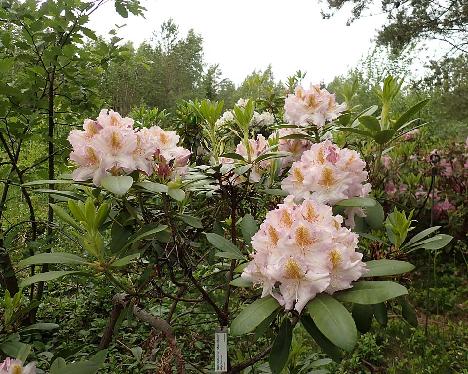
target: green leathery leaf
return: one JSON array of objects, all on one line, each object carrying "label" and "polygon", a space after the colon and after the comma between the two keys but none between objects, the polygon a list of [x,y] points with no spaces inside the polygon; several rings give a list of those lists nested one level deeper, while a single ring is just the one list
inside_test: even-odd
[{"label": "green leathery leaf", "polygon": [[52,253],[43,253],[32,256],[25,259],[21,261],[18,265],[19,268],[23,268],[27,266],[32,265],[48,263],[71,264],[86,264],[87,260],[79,256],[70,253],[60,252],[54,252]]},{"label": "green leathery leaf", "polygon": [[381,302],[383,303],[373,304],[372,306],[375,318],[380,325],[385,326],[387,325],[388,321],[388,317],[387,308],[385,302]]},{"label": "green leathery leaf", "polygon": [[243,256],[241,252],[238,247],[233,244],[230,240],[228,240],[222,236],[214,233],[205,233],[208,242],[218,249],[223,253],[230,253],[239,257],[239,258],[243,258]]},{"label": "green leathery leaf", "polygon": [[351,351],[356,343],[357,339],[357,332],[355,323],[351,315],[345,307],[337,300],[333,297],[325,294],[321,294],[309,302],[307,306],[308,311],[317,327],[327,339],[337,346],[347,351]]},{"label": "green leathery leaf", "polygon": [[301,317],[301,323],[306,330],[309,334],[321,348],[325,354],[331,358],[336,362],[340,362],[343,355],[341,350],[323,335],[314,322],[310,316],[304,313]]},{"label": "green leathery leaf", "polygon": [[20,283],[20,288],[24,288],[34,283],[41,282],[45,282],[53,280],[69,275],[73,274],[84,273],[81,271],[48,271],[50,272],[38,273],[30,277],[23,279]]},{"label": "green leathery leaf", "polygon": [[272,347],[269,358],[269,365],[271,370],[273,374],[280,374],[285,366],[287,362],[289,355],[291,346],[292,338],[292,334],[293,328],[290,320],[286,317],[283,321],[281,325]]},{"label": "green leathery leaf", "polygon": [[374,260],[366,262],[366,266],[369,270],[368,272],[362,275],[363,277],[386,276],[392,275],[396,275],[412,271],[415,266],[408,262],[395,260],[381,259],[383,260]]},{"label": "green leathery leaf", "polygon": [[352,311],[352,315],[355,322],[357,328],[359,332],[364,333],[368,332],[371,328],[373,316],[373,310],[371,305],[353,304]]},{"label": "green leathery leaf", "polygon": [[387,281],[360,281],[353,284],[353,287],[347,290],[336,293],[334,295],[338,300],[348,302],[363,304],[377,304],[396,297],[404,295],[408,293],[407,289],[403,286],[395,282]]},{"label": "green leathery leaf", "polygon": [[279,303],[271,296],[266,296],[268,297],[261,298],[246,306],[232,322],[230,328],[231,335],[242,335],[251,332],[264,320],[280,307]]}]

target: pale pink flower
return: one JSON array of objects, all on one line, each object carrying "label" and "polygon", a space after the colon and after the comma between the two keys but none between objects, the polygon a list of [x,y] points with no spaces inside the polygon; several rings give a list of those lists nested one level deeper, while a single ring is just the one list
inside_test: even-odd
[{"label": "pale pink flower", "polygon": [[155,126],[148,129],[149,137],[150,135],[155,144],[156,148],[160,150],[164,157],[165,152],[171,150],[176,147],[180,139],[179,135],[174,131],[166,131],[162,129],[158,126]]},{"label": "pale pink flower", "polygon": [[288,95],[285,101],[285,120],[289,123],[303,126],[314,125],[319,128],[323,127],[326,122],[334,121],[346,108],[346,104],[336,104],[335,94],[331,94],[325,89],[321,89],[319,85],[311,85],[310,90],[305,90],[301,87],[297,87],[295,93]]},{"label": "pale pink flower", "polygon": [[157,149],[157,146],[148,128],[143,128],[136,132],[135,131],[136,139],[136,144],[135,148],[132,153],[134,165],[135,169],[142,171],[149,176],[153,173],[154,167],[154,156]]},{"label": "pale pink flower", "polygon": [[309,171],[306,163],[299,161],[295,161],[292,165],[289,171],[287,178],[283,179],[281,186],[282,189],[293,195],[298,199],[308,198],[311,194],[309,185],[306,181],[306,177]]},{"label": "pale pink flower", "polygon": [[[259,133],[255,139],[249,139],[247,143],[241,141],[236,147],[236,153],[242,156],[247,161],[251,163],[257,159],[260,156],[268,152],[270,148],[268,141]],[[258,183],[262,177],[269,169],[272,163],[271,159],[266,160],[262,160],[259,162],[254,162],[253,166],[250,170],[249,181],[252,183]],[[236,160],[230,158],[220,157],[219,162],[223,165],[221,171],[225,173],[231,172],[235,166]],[[246,179],[242,176],[233,175],[230,179],[232,184],[239,184]]]},{"label": "pale pink flower", "polygon": [[35,362],[31,362],[24,367],[22,361],[16,359],[12,359],[8,357],[0,365],[0,374],[36,374],[36,366]]},{"label": "pale pink flower", "polygon": [[83,148],[88,145],[89,141],[102,130],[102,126],[97,122],[90,119],[85,119],[83,127],[85,131],[77,130],[73,130],[69,132],[68,140],[74,149],[78,149]]},{"label": "pale pink flower", "polygon": [[366,163],[362,160],[357,152],[345,148],[341,149],[328,140],[321,143],[314,144],[306,151],[302,155],[300,161],[296,161],[292,166],[287,177],[282,182],[282,189],[293,195],[298,199],[310,196],[326,204],[334,204],[341,200],[353,197],[363,197],[368,195],[370,191],[370,184],[366,183],[367,178]]},{"label": "pale pink flower", "polygon": [[93,148],[100,151],[103,159],[108,168],[113,169],[113,172],[119,172],[123,170],[125,173],[129,173],[136,169],[136,167],[133,154],[137,146],[137,137],[133,129],[123,127],[109,126],[100,131],[99,136],[94,137],[91,142]]},{"label": "pale pink flower", "polygon": [[351,282],[358,280],[367,270],[365,265],[362,261],[362,253],[357,252],[351,247],[338,244],[329,252],[330,283],[325,291],[330,294],[340,290],[347,289],[352,287]]},{"label": "pale pink flower", "polygon": [[307,303],[319,293],[326,291],[332,293],[338,290],[352,287],[351,282],[355,281],[366,271],[365,264],[361,262],[362,254],[355,252],[359,236],[341,225],[343,220],[341,216],[333,216],[332,208],[314,199],[306,199],[299,205],[294,204],[294,196],[288,196],[278,208],[267,213],[265,221],[260,225],[260,229],[252,238],[252,246],[254,250],[251,261],[240,276],[262,287],[262,297],[272,295],[287,310],[294,309],[300,313]]},{"label": "pale pink flower", "polygon": [[107,171],[111,165],[106,163],[107,162],[102,156],[102,154],[89,145],[84,148],[76,151],[72,151],[70,155],[70,160],[74,161],[78,167],[72,173],[73,180],[78,181],[86,181],[92,178],[94,185],[99,186],[103,177],[108,174]]}]

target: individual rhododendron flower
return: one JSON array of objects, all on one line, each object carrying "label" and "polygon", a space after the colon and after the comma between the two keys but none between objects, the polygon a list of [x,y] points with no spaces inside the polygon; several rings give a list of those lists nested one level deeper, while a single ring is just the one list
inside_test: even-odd
[{"label": "individual rhododendron flower", "polygon": [[[240,154],[247,162],[252,162],[260,156],[268,152],[270,148],[268,141],[260,134],[254,139],[249,139],[247,143],[241,142],[237,145],[235,153]],[[250,171],[249,181],[253,183],[257,183],[260,181],[263,174],[268,171],[271,165],[271,160],[264,160],[259,162],[254,163]],[[235,159],[222,157],[219,160],[223,166],[222,171],[226,172],[233,169],[235,165]],[[230,183],[237,184],[245,180],[240,176],[233,176]]]},{"label": "individual rhododendron flower", "polygon": [[240,100],[239,98],[235,105],[238,107],[243,108],[245,108],[249,101],[249,99],[240,98]]},{"label": "individual rhododendron flower", "polygon": [[319,293],[326,292],[331,294],[339,290],[346,289],[352,287],[351,282],[356,281],[366,270],[365,264],[361,260],[363,254],[356,252],[358,240],[357,234],[342,226],[342,216],[333,216],[331,207],[323,204],[314,199],[306,199],[299,206],[293,202],[293,196],[289,196],[278,208],[267,213],[265,221],[261,225],[259,230],[252,238],[252,245],[255,251],[252,256],[252,260],[241,274],[243,278],[263,287],[262,297],[272,295],[287,310],[294,309],[301,312],[305,305]]},{"label": "individual rhododendron flower", "polygon": [[312,144],[309,140],[297,138],[283,139],[281,138],[291,135],[308,135],[300,129],[296,128],[281,128],[270,136],[270,138],[276,137],[279,139],[278,144],[278,151],[283,152],[288,152],[290,155],[281,158],[281,168],[285,169],[290,166],[294,162],[299,160],[304,152],[310,148]]},{"label": "individual rhododendron flower", "polygon": [[22,361],[16,359],[12,359],[8,357],[0,364],[0,374],[36,374],[36,366],[34,362],[30,363],[25,366],[24,367]]},{"label": "individual rhododendron flower", "polygon": [[332,121],[338,117],[346,108],[345,104],[339,104],[336,102],[335,95],[330,93],[325,89],[321,89],[319,85],[311,85],[310,89],[306,90],[301,87],[296,88],[295,94],[290,94],[285,100],[285,120],[289,123],[303,126],[314,125],[319,128],[323,127],[326,122]]},{"label": "individual rhododendron flower", "polygon": [[321,143],[313,144],[310,149],[304,152],[300,160],[293,163],[288,176],[282,183],[282,189],[286,191],[297,199],[306,198],[310,196],[323,203],[333,205],[341,200],[356,197],[364,197],[369,194],[371,187],[369,183],[365,183],[368,175],[365,169],[366,163],[362,160],[357,152],[346,148],[340,149],[330,141],[327,140]]},{"label": "individual rhododendron flower", "polygon": [[157,126],[149,128],[133,129],[133,119],[127,117],[123,118],[116,112],[112,111],[102,110],[96,121],[88,119],[84,122],[83,130],[74,130],[70,132],[68,139],[73,148],[69,158],[79,167],[72,172],[73,179],[77,181],[84,181],[92,179],[94,184],[98,186],[105,175],[127,175],[135,171],[140,171],[150,177],[155,171],[160,176],[166,178],[182,175],[186,172],[190,151],[178,146],[179,136],[173,131],[166,131]]},{"label": "individual rhododendron flower", "polygon": [[122,170],[126,173],[129,173],[136,169],[133,154],[137,145],[137,137],[133,129],[125,127],[113,127],[105,127],[92,139],[91,144],[92,148],[101,153],[104,165],[106,166],[106,170],[113,170],[117,171]]}]

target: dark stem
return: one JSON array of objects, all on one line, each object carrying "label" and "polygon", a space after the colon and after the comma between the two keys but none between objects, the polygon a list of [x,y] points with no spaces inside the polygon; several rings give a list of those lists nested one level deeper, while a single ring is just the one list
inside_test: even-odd
[{"label": "dark stem", "polygon": [[3,213],[6,202],[8,195],[8,191],[11,184],[11,175],[13,172],[13,168],[12,168],[4,185],[0,202],[0,282],[3,287],[9,291],[10,295],[15,295],[19,289],[18,282],[9,254],[4,247],[4,236],[2,228],[2,221]]},{"label": "dark stem", "polygon": [[[176,343],[176,340],[172,330],[172,328],[166,320],[156,317],[134,304],[132,310],[134,316],[141,321],[148,323],[151,327],[157,331],[162,332],[175,358],[177,370],[177,373],[181,374],[185,374],[185,365],[183,357],[181,352]],[[123,294],[118,294],[114,296],[114,303],[118,303],[124,307],[129,304],[128,303],[127,295]]]},{"label": "dark stem", "polygon": [[256,355],[245,361],[239,364],[232,367],[228,372],[228,374],[235,374],[239,373],[243,370],[253,365],[268,355],[272,348],[272,345],[270,345],[267,347],[262,351]]},{"label": "dark stem", "polygon": [[123,304],[118,303],[114,303],[113,307],[110,314],[109,320],[103,333],[99,346],[99,350],[102,350],[108,348],[113,336],[115,332],[115,326],[124,308]]},{"label": "dark stem", "polygon": [[[48,179],[51,180],[55,179],[55,157],[54,134],[55,126],[54,99],[55,91],[54,93],[55,73],[56,65],[54,65],[48,77],[49,84],[48,91]],[[50,193],[48,196],[48,211],[47,220],[46,239],[47,247],[46,251],[50,252],[50,244],[52,244],[53,229],[54,213],[51,205],[54,201]],[[44,282],[38,282],[37,300],[41,300],[43,295],[44,287]],[[49,270],[48,264],[43,264],[41,271],[43,274]],[[55,189],[55,185],[52,183],[48,185],[51,190]]]}]

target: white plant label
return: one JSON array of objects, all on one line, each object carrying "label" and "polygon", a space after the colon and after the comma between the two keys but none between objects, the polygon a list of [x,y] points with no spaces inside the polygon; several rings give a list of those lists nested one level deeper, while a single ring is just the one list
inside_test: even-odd
[{"label": "white plant label", "polygon": [[216,331],[215,334],[215,373],[222,373],[227,371],[227,329],[225,328]]}]

